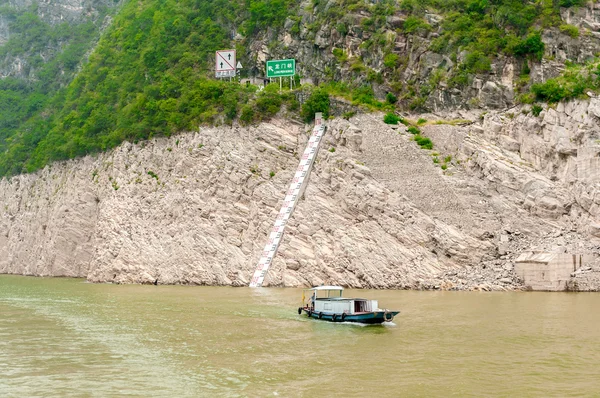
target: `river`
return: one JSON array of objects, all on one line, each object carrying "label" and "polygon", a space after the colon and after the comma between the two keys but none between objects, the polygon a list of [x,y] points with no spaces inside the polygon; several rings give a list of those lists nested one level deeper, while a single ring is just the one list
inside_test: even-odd
[{"label": "river", "polygon": [[275,396],[289,397],[442,396],[600,396],[600,295],[591,293],[555,293],[443,292],[347,290],[345,295],[379,299],[380,306],[403,311],[388,326],[365,326],[317,321],[296,314],[302,291],[297,289],[119,285],[91,284],[79,279],[41,278],[0,275],[0,397],[252,397]]}]

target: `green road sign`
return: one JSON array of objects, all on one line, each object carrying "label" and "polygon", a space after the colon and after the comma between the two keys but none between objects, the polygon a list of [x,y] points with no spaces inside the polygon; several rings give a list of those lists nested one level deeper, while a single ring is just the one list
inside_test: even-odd
[{"label": "green road sign", "polygon": [[267,73],[267,78],[293,76],[295,75],[295,59],[287,59],[285,60],[273,60],[267,61],[266,67]]}]

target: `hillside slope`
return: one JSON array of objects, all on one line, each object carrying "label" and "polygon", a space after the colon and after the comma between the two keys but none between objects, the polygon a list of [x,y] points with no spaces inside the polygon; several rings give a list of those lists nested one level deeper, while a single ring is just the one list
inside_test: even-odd
[{"label": "hillside slope", "polygon": [[[566,62],[584,62],[600,52],[600,40],[595,29],[599,19],[598,4],[577,0],[436,1],[386,0],[374,4],[353,0],[334,0],[297,3],[283,0],[253,0],[246,2],[199,1],[125,1],[110,24],[102,18],[117,1],[86,0],[75,3],[56,1],[52,6],[25,1],[13,2],[21,6],[0,8],[5,41],[0,47],[4,79],[0,88],[3,104],[10,110],[0,115],[0,176],[34,171],[53,161],[67,159],[112,148],[127,140],[131,142],[191,129],[199,125],[229,124],[238,117],[248,125],[272,117],[284,105],[294,113],[300,106],[293,95],[256,94],[256,88],[213,81],[213,51],[229,47],[237,48],[244,76],[262,79],[266,59],[297,58],[299,76],[305,82],[318,83],[328,92],[372,108],[404,111],[449,110],[460,108],[503,108],[511,105],[534,84],[558,75]],[[90,47],[101,23],[107,25],[104,36],[86,63],[84,54]],[[67,86],[81,62],[85,64],[74,80]],[[66,19],[83,23],[57,23]]]}]

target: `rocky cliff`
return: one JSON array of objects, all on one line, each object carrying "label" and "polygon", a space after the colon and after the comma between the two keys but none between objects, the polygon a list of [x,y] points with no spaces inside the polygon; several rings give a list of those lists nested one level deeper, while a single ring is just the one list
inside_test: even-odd
[{"label": "rocky cliff", "polygon": [[[467,80],[460,85],[453,84],[452,79],[466,62],[469,51],[459,51],[455,54],[446,47],[436,48],[433,44],[444,32],[444,15],[425,9],[421,18],[428,28],[407,32],[405,24],[410,17],[401,7],[386,17],[376,32],[368,28],[377,17],[377,10],[366,7],[338,12],[339,0],[329,0],[318,2],[301,2],[298,15],[286,19],[286,29],[278,32],[269,29],[255,36],[245,38],[238,34],[238,41],[245,44],[246,51],[244,57],[252,74],[262,76],[266,59],[296,58],[299,73],[306,81],[317,83],[337,80],[372,86],[376,96],[383,100],[388,92],[396,93],[406,108],[426,109],[436,112],[459,109],[504,109],[516,104],[518,95],[524,92],[533,84],[543,82],[560,74],[564,69],[566,62],[584,63],[600,54],[600,2],[588,2],[582,7],[561,8],[560,15],[562,22],[578,29],[577,38],[556,27],[544,29],[541,38],[544,45],[543,56],[538,60],[531,57],[521,58],[498,53],[492,60],[488,70],[480,72],[471,71]],[[393,56],[397,63],[387,64],[385,56]]]},{"label": "rocky cliff", "polygon": [[[379,114],[332,120],[303,198],[297,207],[265,284],[273,286],[294,286],[330,283],[354,287],[506,290],[523,286],[513,272],[514,260],[522,251],[540,249],[561,252],[600,253],[600,181],[597,100],[546,109],[538,118],[516,108],[513,113],[491,113],[465,126],[430,115],[423,132],[434,141],[434,152],[420,149],[406,129],[383,124]],[[34,174],[18,176],[0,181],[0,272],[34,275],[79,276],[95,282],[212,284],[241,286],[247,285],[308,137],[304,126],[278,120],[255,127],[217,127],[137,144],[126,143],[106,154],[52,165]],[[590,265],[588,272],[574,276],[581,280],[578,286],[588,290],[598,289],[596,265]],[[434,160],[444,158],[444,169]]]}]

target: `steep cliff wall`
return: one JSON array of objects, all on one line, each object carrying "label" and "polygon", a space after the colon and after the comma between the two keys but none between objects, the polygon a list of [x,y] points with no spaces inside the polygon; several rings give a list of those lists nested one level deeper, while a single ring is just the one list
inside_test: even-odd
[{"label": "steep cliff wall", "polygon": [[[491,127],[493,121],[507,115],[488,115],[481,127],[432,124],[423,129],[433,140],[439,157],[453,154],[444,171],[432,159],[432,151],[421,150],[404,129],[382,124],[380,114],[332,120],[303,200],[299,204],[265,284],[291,286],[327,283],[380,288],[509,289],[521,286],[513,271],[514,259],[525,249],[600,251],[589,221],[597,219],[597,194],[589,205],[585,200],[599,185],[586,179],[571,184],[547,175],[546,164],[538,168],[520,155],[497,144],[510,124]],[[158,139],[137,145],[126,143],[106,154],[57,164],[35,173],[0,181],[0,273],[83,276],[94,282],[247,285],[308,136],[303,126],[277,121],[252,128],[230,127],[206,128],[167,139]],[[516,126],[550,118],[548,110],[540,119],[524,115],[510,119]],[[596,176],[599,166],[585,157],[583,169]],[[547,156],[548,163],[562,159],[561,154]],[[590,113],[594,106],[585,106],[590,123],[595,123]],[[593,137],[580,145],[594,145]],[[598,289],[593,282],[587,289]]]},{"label": "steep cliff wall", "polygon": [[[250,74],[263,76],[265,62],[269,59],[296,58],[298,73],[308,81],[318,83],[334,80],[366,85],[372,87],[377,97],[383,100],[388,92],[396,93],[405,109],[426,109],[436,112],[459,109],[504,109],[516,104],[518,95],[527,91],[532,84],[543,82],[558,75],[564,70],[566,62],[584,63],[600,53],[600,2],[588,2],[580,7],[560,8],[562,23],[579,28],[576,38],[557,27],[545,28],[540,36],[545,48],[539,58],[509,56],[499,50],[490,59],[490,66],[483,71],[470,70],[459,85],[456,78],[465,68],[472,50],[456,50],[447,42],[441,46],[435,43],[449,29],[444,24],[446,16],[424,7],[418,15],[426,29],[410,29],[407,23],[414,23],[414,17],[404,5],[383,16],[384,20],[376,30],[372,28],[380,16],[375,5],[372,9],[354,4],[340,12],[340,0],[329,0],[317,2],[302,1],[297,15],[287,18],[284,31],[266,29],[248,39],[238,34],[238,38],[245,46],[244,60]],[[451,29],[461,31],[460,23],[473,23],[473,21],[456,23]],[[507,16],[496,15],[500,27]],[[464,40],[465,47],[474,40],[467,36]]]}]

